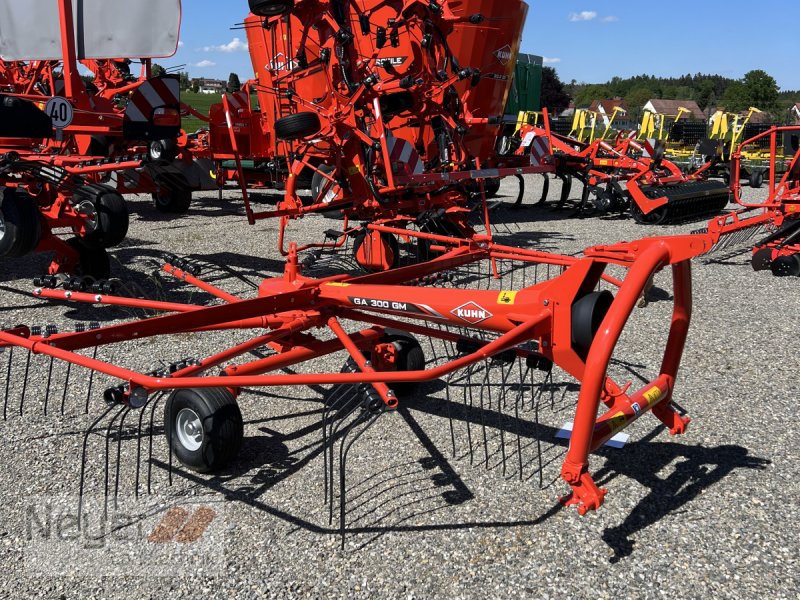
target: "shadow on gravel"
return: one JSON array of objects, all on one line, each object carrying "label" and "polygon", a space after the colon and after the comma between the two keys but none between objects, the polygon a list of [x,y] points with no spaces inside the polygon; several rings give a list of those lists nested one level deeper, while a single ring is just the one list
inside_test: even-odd
[{"label": "shadow on gravel", "polygon": [[[734,445],[727,445],[710,448],[683,444],[679,442],[656,442],[652,441],[664,428],[658,427],[643,439],[621,451],[603,451],[599,453],[607,458],[605,466],[594,475],[599,484],[604,484],[620,475],[631,478],[650,490],[619,526],[605,529],[601,538],[615,552],[609,562],[616,563],[633,554],[635,543],[632,536],[691,502],[701,493],[714,485],[737,469],[763,470],[772,462],[767,459],[751,456],[746,448]],[[677,460],[673,473],[664,478],[659,477],[657,473]]]}]

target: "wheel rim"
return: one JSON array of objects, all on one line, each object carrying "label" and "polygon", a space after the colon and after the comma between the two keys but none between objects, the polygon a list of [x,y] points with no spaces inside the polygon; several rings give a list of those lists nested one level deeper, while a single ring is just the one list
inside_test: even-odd
[{"label": "wheel rim", "polygon": [[5,236],[6,232],[6,230],[5,219],[0,216],[0,241],[2,241]]},{"label": "wheel rim", "polygon": [[203,440],[203,432],[202,423],[197,413],[190,409],[184,408],[178,413],[175,423],[177,435],[179,441],[183,447],[190,451],[196,451],[201,448]]},{"label": "wheel rim", "polygon": [[83,201],[78,205],[77,209],[84,217],[86,224],[86,232],[91,233],[97,229],[98,222],[96,206],[91,201]]}]

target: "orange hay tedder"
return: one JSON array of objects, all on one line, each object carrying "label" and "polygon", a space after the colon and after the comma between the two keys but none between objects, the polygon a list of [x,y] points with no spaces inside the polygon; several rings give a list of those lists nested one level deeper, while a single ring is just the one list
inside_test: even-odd
[{"label": "orange hay tedder", "polygon": [[[96,278],[108,278],[110,270],[106,249],[121,243],[128,230],[128,210],[121,194],[152,193],[159,210],[180,213],[188,209],[191,192],[184,176],[193,164],[190,156],[176,162],[180,130],[180,91],[177,76],[152,77],[150,58],[175,54],[181,14],[180,0],[138,2],[133,4],[119,0],[89,0],[77,4],[71,0],[36,0],[20,3],[4,3],[0,8],[0,92],[3,110],[0,125],[0,179],[4,236],[0,246],[0,256],[15,257],[34,252],[54,252],[49,274],[75,273]],[[89,69],[95,77],[90,85],[83,82],[78,67]],[[131,74],[132,56],[142,64],[138,75]],[[115,23],[113,31],[107,31],[108,23]],[[63,232],[76,237],[63,240]]]},{"label": "orange hay tedder", "polygon": [[[689,421],[672,403],[691,316],[691,259],[711,248],[712,234],[648,239],[588,249],[580,258],[500,245],[493,236],[484,189],[486,179],[553,170],[544,146],[509,157],[492,156],[491,132],[500,129],[498,116],[527,8],[521,1],[347,0],[249,0],[252,13],[245,22],[258,76],[248,87],[259,98],[258,112],[249,103],[249,95],[224,98],[223,107],[231,153],[248,202],[241,152],[268,157],[287,189],[276,210],[259,214],[247,203],[249,219],[281,218],[279,245],[287,259],[283,276],[265,279],[251,296],[235,295],[199,278],[185,262],[168,261],[163,272],[214,297],[211,306],[84,293],[55,286],[36,288],[35,297],[152,311],[162,315],[63,332],[54,327],[9,327],[0,332],[0,348],[8,348],[8,379],[33,372],[32,357],[43,356],[50,366],[42,396],[46,412],[55,360],[116,381],[103,395],[109,406],[86,435],[85,452],[92,432],[106,430],[104,494],[111,495],[109,467],[117,472],[113,492],[118,492],[121,452],[109,461],[111,440],[122,444],[125,419],[138,411],[138,426],[128,438],[150,435],[148,477],[151,469],[155,410],[163,405],[169,455],[191,470],[214,473],[234,461],[243,439],[243,419],[236,399],[248,389],[284,386],[333,386],[321,410],[321,449],[325,456],[325,499],[340,504],[339,523],[344,540],[346,521],[346,461],[355,443],[383,416],[412,400],[419,383],[443,380],[454,453],[457,433],[466,428],[470,457],[481,436],[485,462],[500,454],[504,470],[514,464],[521,479],[528,463],[523,456],[529,421],[538,419],[540,398],[552,385],[556,367],[579,384],[572,437],[560,472],[571,493],[563,500],[583,513],[600,508],[606,494],[589,474],[589,455],[648,412],[675,434],[683,433]],[[660,367],[643,387],[611,373],[620,337],[646,287],[664,269],[672,273],[675,303]],[[289,222],[312,212],[342,212],[345,225],[332,241],[300,247],[285,237]],[[141,346],[164,361],[154,372],[129,364],[130,348]],[[487,431],[487,414],[516,425],[500,431],[500,453]],[[298,180],[310,170],[315,181],[309,203],[297,195]],[[400,265],[399,239],[416,245],[417,253]],[[345,270],[336,253],[351,247],[357,264]],[[189,340],[196,357],[174,357],[181,340]],[[483,217],[484,232],[477,233],[466,218],[474,210]],[[135,460],[134,489],[139,493],[141,442]],[[467,186],[475,184],[482,192],[473,206]],[[475,50],[465,59],[455,54],[455,44]],[[330,367],[333,354],[342,357],[343,369]],[[209,135],[226,137],[221,128]],[[23,369],[13,361],[22,354]]]}]

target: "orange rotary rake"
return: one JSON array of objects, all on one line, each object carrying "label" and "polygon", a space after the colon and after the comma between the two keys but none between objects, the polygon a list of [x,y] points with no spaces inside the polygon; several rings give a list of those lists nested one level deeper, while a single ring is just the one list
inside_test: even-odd
[{"label": "orange rotary rake", "polygon": [[[800,131],[799,127],[774,127],[743,142],[733,154],[731,164],[731,188],[735,202],[743,208],[712,220],[700,233],[711,233],[714,239],[713,253],[737,253],[742,244],[753,244],[752,267],[757,271],[770,271],[776,276],[800,276],[800,150],[795,149],[795,155],[787,160],[785,165],[779,165],[778,139],[783,134],[796,134]],[[768,170],[769,174],[767,197],[760,201],[744,202],[739,174],[743,153],[748,146],[762,143],[766,140],[769,145],[770,157]],[[779,179],[776,174],[779,170],[784,173]],[[759,236],[766,236],[759,240]]]},{"label": "orange rotary rake", "polygon": [[[284,276],[262,281],[255,297],[240,297],[226,292],[168,263],[163,271],[218,298],[218,304],[205,307],[54,289],[36,289],[35,297],[159,312],[156,316],[104,326],[80,326],[75,333],[59,333],[57,326],[5,328],[0,334],[0,346],[9,352],[4,413],[23,412],[24,398],[44,398],[44,411],[75,396],[65,388],[72,382],[85,387],[86,378],[74,374],[79,367],[90,371],[88,396],[102,377],[118,380],[103,395],[109,407],[86,435],[106,424],[105,495],[117,494],[123,469],[109,448],[110,441],[149,436],[151,452],[156,408],[165,396],[165,429],[169,450],[186,469],[215,473],[234,461],[242,440],[243,419],[236,399],[248,389],[284,386],[334,386],[323,407],[321,448],[326,456],[325,498],[340,501],[340,528],[344,535],[346,518],[346,458],[352,446],[375,421],[410,400],[419,384],[436,380],[446,381],[451,433],[455,452],[458,407],[480,415],[479,426],[471,417],[465,421],[471,457],[476,440],[488,467],[491,455],[502,453],[503,470],[517,464],[523,478],[523,439],[529,418],[538,419],[538,402],[557,368],[580,384],[571,442],[560,473],[572,491],[563,502],[576,505],[581,514],[600,508],[607,490],[598,488],[589,472],[589,454],[649,411],[674,434],[683,433],[689,420],[676,412],[672,400],[691,315],[691,258],[708,249],[708,236],[657,238],[587,250],[581,259],[431,234],[420,234],[441,248],[441,254],[431,261],[386,272],[358,276],[338,275],[320,279],[307,278],[292,245]],[[650,279],[663,268],[671,270],[674,282],[674,310],[659,374],[639,388],[609,376],[610,363],[623,330]],[[148,373],[124,360],[145,345],[149,356],[160,353],[161,367]],[[496,450],[496,441],[487,436],[487,413],[515,422]],[[188,339],[193,349],[213,348],[206,356],[171,356]],[[138,494],[142,459],[140,440],[131,479]],[[345,367],[338,373],[325,358],[342,355]],[[123,423],[138,412],[138,427],[123,434]],[[66,364],[66,377],[54,377],[54,363]],[[122,358],[123,364],[101,358],[98,352]],[[338,493],[333,474],[338,455]],[[66,379],[64,391],[55,388]],[[152,456],[143,462],[152,468]]]}]

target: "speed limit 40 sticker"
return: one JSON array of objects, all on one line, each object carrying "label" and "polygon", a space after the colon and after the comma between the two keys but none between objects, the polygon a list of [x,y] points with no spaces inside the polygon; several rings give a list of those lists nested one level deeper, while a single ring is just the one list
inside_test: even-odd
[{"label": "speed limit 40 sticker", "polygon": [[74,111],[70,102],[66,99],[62,97],[53,97],[46,103],[45,112],[50,118],[55,129],[63,129],[67,127],[72,123],[74,116]]}]

